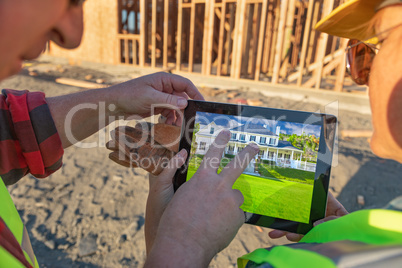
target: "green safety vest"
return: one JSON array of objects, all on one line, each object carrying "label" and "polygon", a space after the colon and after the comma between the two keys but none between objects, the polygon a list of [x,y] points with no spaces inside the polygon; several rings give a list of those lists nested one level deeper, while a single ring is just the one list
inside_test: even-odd
[{"label": "green safety vest", "polygon": [[276,246],[270,249],[258,249],[238,259],[238,266],[242,268],[247,267],[258,267],[264,264],[270,264],[264,267],[318,267],[322,268],[331,267],[335,267],[343,261],[366,261],[375,254],[380,257],[392,256],[391,252],[402,252],[402,212],[389,210],[377,209],[372,210],[364,210],[358,211],[334,220],[323,223],[315,227],[307,234],[303,238],[300,243],[281,246]]},{"label": "green safety vest", "polygon": [[[0,176],[0,216],[14,236],[21,247],[25,256],[25,258],[34,268],[39,267],[38,263],[32,249],[28,234],[24,226],[16,208],[8,191],[3,181]],[[23,267],[25,266],[10,253],[4,248],[0,244],[0,267]]]}]

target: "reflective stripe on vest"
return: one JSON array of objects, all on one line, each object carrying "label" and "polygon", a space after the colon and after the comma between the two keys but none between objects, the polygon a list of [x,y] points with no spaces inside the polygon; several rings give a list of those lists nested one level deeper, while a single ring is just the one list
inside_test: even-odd
[{"label": "reflective stripe on vest", "polygon": [[[343,257],[347,256],[349,260],[357,261],[359,255],[369,261],[369,256],[380,252],[385,259],[394,254],[401,254],[402,250],[402,212],[397,211],[376,209],[374,210],[363,210],[355,212],[332,221],[321,224],[315,227],[306,235],[302,239],[299,244],[292,244],[285,246],[276,246],[270,249],[258,249],[238,259],[238,265],[240,268],[249,267],[284,267],[314,267],[317,262],[322,267],[333,267],[340,261],[348,261]],[[366,252],[367,255],[361,254]],[[366,260],[358,260],[363,262]]]},{"label": "reflective stripe on vest", "polygon": [[[258,264],[262,264],[267,263],[271,265],[268,267],[292,268],[297,267],[320,268],[335,268],[336,266],[334,262],[330,259],[326,257],[316,253],[308,250],[298,249],[294,249],[290,247],[282,246],[277,246],[269,251],[265,249],[258,249],[238,259],[238,267],[244,268],[245,267],[258,267]],[[253,266],[249,264],[254,263]]]},{"label": "reflective stripe on vest", "polygon": [[[34,267],[39,267],[35,256],[34,256],[30,241],[26,230],[22,222],[17,210],[5,185],[3,181],[0,176],[0,216],[3,221],[18,243],[22,250],[24,254],[26,260]],[[0,267],[24,267],[24,265],[9,252],[5,248],[0,245]]]}]

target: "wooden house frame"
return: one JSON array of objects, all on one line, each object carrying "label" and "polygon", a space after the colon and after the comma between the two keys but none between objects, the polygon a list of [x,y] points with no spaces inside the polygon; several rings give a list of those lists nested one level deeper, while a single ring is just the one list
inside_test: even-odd
[{"label": "wooden house frame", "polygon": [[322,82],[328,78],[332,79],[332,90],[343,91],[345,83],[345,51],[347,39],[332,37],[314,30],[314,25],[324,16],[345,0],[157,0],[98,0],[85,2],[84,17],[85,29],[82,45],[74,50],[65,50],[50,44],[49,54],[68,58],[73,62],[88,61],[112,64],[123,64],[168,71],[196,73],[206,76],[229,77],[233,79],[250,79],[256,81],[263,81],[273,85],[280,84],[318,89],[323,88]]}]

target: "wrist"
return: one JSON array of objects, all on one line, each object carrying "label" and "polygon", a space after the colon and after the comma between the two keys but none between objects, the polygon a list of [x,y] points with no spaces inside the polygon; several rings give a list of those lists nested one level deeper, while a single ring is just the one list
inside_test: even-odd
[{"label": "wrist", "polygon": [[156,239],[148,257],[144,267],[157,267],[161,266],[168,267],[208,267],[208,266],[214,255],[206,251],[207,249],[203,248],[196,242],[188,238],[183,237],[179,239],[176,239],[168,235],[160,238],[160,234]]},{"label": "wrist", "polygon": [[144,229],[146,248],[147,255],[149,255],[155,240],[160,220],[162,213],[163,215],[163,210],[162,210],[150,200],[150,196],[148,196],[147,204],[146,205],[145,220]]},{"label": "wrist", "polygon": [[138,105],[138,98],[135,98],[136,85],[132,80],[116,85],[114,85],[108,88],[104,88],[104,94],[105,98],[104,99],[106,103],[106,109],[109,117],[115,120],[124,119],[128,116],[136,114],[135,110]]},{"label": "wrist", "polygon": [[[107,88],[97,89],[95,89],[99,91],[97,92],[101,97],[102,95],[102,100],[104,107],[105,116],[107,121],[110,123],[117,120],[121,119],[123,119],[118,117],[124,116],[123,115],[122,111],[119,105],[119,95],[114,87],[115,86],[112,86]],[[101,105],[101,103],[98,104]]]}]

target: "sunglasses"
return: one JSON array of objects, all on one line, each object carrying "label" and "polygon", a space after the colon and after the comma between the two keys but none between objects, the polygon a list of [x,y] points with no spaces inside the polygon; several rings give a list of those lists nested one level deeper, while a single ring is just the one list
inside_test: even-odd
[{"label": "sunglasses", "polygon": [[366,85],[368,84],[371,66],[378,49],[370,44],[362,43],[364,42],[353,39],[350,39],[347,45],[346,67],[347,72],[351,77],[354,82],[359,85]]},{"label": "sunglasses", "polygon": [[[368,85],[369,77],[372,63],[379,49],[375,45],[361,41],[352,39],[348,41],[346,52],[346,68],[347,72],[351,77],[354,82],[359,85]],[[394,26],[371,37],[365,40],[370,40],[394,29],[402,25],[402,23]],[[383,43],[380,40],[379,44]]]}]

